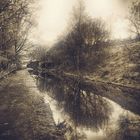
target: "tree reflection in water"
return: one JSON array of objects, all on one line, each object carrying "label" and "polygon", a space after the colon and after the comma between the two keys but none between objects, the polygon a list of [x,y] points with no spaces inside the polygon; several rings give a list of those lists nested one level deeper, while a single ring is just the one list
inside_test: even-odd
[{"label": "tree reflection in water", "polygon": [[50,96],[56,100],[58,101],[59,106],[63,107],[64,111],[69,115],[73,122],[75,126],[80,126],[93,129],[93,130],[97,131],[101,128],[102,128],[108,123],[110,115],[111,115],[111,108],[109,103],[103,98],[94,94],[89,91],[84,91],[79,88],[79,84],[75,82],[71,83],[70,86],[67,82],[67,84],[62,81],[59,80],[51,77],[47,77],[43,79],[37,78],[37,85],[40,91],[45,92],[43,91],[48,91],[49,96]]}]

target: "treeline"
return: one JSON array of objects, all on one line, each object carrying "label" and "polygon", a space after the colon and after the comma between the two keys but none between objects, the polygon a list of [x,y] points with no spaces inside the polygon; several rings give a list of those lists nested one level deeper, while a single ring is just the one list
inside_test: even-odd
[{"label": "treeline", "polygon": [[7,68],[12,66],[10,65],[15,65],[17,68],[19,64],[19,55],[25,44],[27,40],[27,32],[29,29],[31,25],[29,6],[29,3],[32,1],[26,0],[0,0],[0,70],[4,70],[9,69]]},{"label": "treeline", "polygon": [[[108,56],[108,50],[105,48],[110,45],[114,46],[115,41],[110,40],[110,32],[106,26],[106,25],[102,19],[92,18],[86,13],[85,7],[83,2],[79,0],[78,6],[73,9],[73,13],[71,18],[69,22],[69,25],[67,29],[64,34],[60,37],[55,45],[48,51],[39,47],[33,52],[32,51],[31,57],[34,59],[42,62],[41,67],[46,68],[56,68],[62,70],[71,71],[78,71],[76,72],[85,71],[92,71],[94,70],[104,62]],[[134,34],[136,39],[139,40],[140,36],[139,31],[140,33],[139,25],[140,17],[140,4],[137,0],[136,2],[132,3],[130,10],[130,14],[128,17],[129,23],[131,24],[130,29],[130,31]],[[115,42],[118,44],[119,40]],[[125,40],[124,40],[124,42],[130,42]]]},{"label": "treeline", "polygon": [[[100,63],[103,58],[104,60],[105,54],[104,49],[107,45],[109,41],[109,38],[110,34],[106,27],[105,23],[100,19],[93,19],[89,16],[86,14],[85,9],[83,2],[79,2],[78,6],[73,9],[72,19],[71,17],[69,26],[66,32],[60,37],[58,41],[53,47],[53,48],[48,51],[47,52],[45,56],[44,54],[45,50],[41,51],[38,47],[35,51],[36,52],[32,52],[32,58],[35,58],[36,55],[37,60],[46,62],[46,68],[48,65],[48,63],[54,63],[55,68],[60,69],[78,71],[85,70],[90,67],[93,66],[93,67],[97,64],[95,63]],[[42,52],[42,57],[39,58],[37,54],[41,53],[39,52]]]}]

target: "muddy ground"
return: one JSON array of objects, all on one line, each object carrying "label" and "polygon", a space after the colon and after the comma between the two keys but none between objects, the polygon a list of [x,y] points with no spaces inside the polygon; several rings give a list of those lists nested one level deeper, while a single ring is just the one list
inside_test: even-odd
[{"label": "muddy ground", "polygon": [[62,140],[64,139],[63,134],[60,130],[57,129],[55,122],[54,122],[52,113],[50,108],[49,105],[44,102],[43,94],[42,96],[36,89],[35,83],[26,70],[21,70],[9,76],[3,80],[0,81],[0,140],[57,140]]}]

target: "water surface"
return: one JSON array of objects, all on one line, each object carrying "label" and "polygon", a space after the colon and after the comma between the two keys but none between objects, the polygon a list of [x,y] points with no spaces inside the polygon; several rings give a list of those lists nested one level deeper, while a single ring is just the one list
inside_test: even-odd
[{"label": "water surface", "polygon": [[[114,140],[115,135],[120,131],[121,131],[120,124],[122,121],[123,123],[125,119],[129,120],[131,118],[136,119],[140,118],[127,110],[125,110],[122,108],[117,104],[105,98],[96,95],[88,89],[82,90],[79,85],[80,84],[75,81],[74,81],[70,84],[58,79],[51,76],[46,76],[43,78],[36,77],[36,83],[37,87],[40,91],[42,93],[45,95],[45,101],[50,104],[51,109],[53,113],[54,121],[55,119],[56,124],[64,124],[67,129],[66,137],[70,140]],[[132,138],[129,140],[133,139],[138,136],[137,135]],[[119,138],[123,140],[124,139],[125,140],[125,138]]]}]

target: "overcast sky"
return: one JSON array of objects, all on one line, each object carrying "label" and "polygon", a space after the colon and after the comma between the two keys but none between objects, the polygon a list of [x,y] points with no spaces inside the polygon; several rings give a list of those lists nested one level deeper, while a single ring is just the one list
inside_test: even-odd
[{"label": "overcast sky", "polygon": [[[49,44],[52,45],[61,34],[66,30],[72,10],[73,6],[75,6],[77,2],[77,0],[40,0],[39,3],[39,7],[36,14],[35,19],[37,23],[37,25],[32,32],[32,39],[37,43],[45,44]],[[108,28],[112,29],[111,30],[112,38],[117,38],[115,39],[121,38],[121,39],[129,37],[128,27],[129,25],[126,19],[126,17],[128,13],[128,0],[85,0],[85,4],[87,13],[91,16],[94,17],[99,17],[104,19],[107,24]],[[130,3],[131,0],[129,0]]]}]

